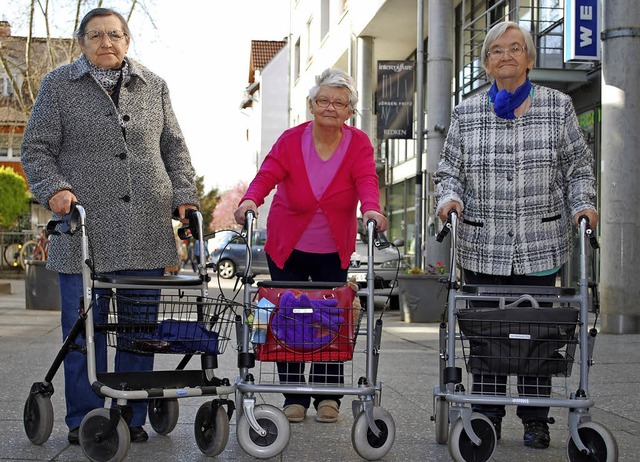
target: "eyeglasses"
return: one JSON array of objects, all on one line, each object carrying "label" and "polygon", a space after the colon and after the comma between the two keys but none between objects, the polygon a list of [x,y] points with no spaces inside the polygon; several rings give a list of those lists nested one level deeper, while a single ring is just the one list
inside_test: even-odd
[{"label": "eyeglasses", "polygon": [[84,34],[89,40],[95,43],[101,43],[104,37],[107,36],[111,42],[120,42],[123,38],[128,36],[127,34],[121,31],[117,30],[107,31],[107,32],[96,30],[91,30]]},{"label": "eyeglasses", "polygon": [[515,44],[507,48],[495,48],[487,52],[486,55],[493,60],[498,60],[502,59],[507,52],[511,57],[517,58],[522,55],[523,51],[526,50],[526,46],[517,44]]},{"label": "eyeglasses", "polygon": [[334,109],[337,110],[343,110],[349,106],[349,103],[347,103],[340,101],[330,101],[329,99],[325,98],[316,98],[315,101],[316,105],[321,108],[326,108],[330,106],[331,105],[333,105]]}]

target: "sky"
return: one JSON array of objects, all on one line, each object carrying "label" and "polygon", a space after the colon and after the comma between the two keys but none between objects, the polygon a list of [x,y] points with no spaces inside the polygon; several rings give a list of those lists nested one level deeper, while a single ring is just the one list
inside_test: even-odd
[{"label": "sky", "polygon": [[[248,84],[250,47],[251,40],[284,40],[289,32],[289,0],[139,0],[129,24],[133,38],[128,54],[167,81],[174,109],[186,139],[197,175],[205,177],[205,189],[218,188],[221,192],[231,188],[240,181],[250,181],[256,173],[254,155],[248,151],[246,140],[247,117],[240,109],[243,93]],[[50,0],[50,21],[53,25],[53,36],[72,37],[75,0]],[[26,35],[26,15],[31,0],[0,0],[0,16],[12,24],[12,35]],[[113,0],[102,5],[112,7],[126,16],[131,0]],[[36,24],[36,33],[44,36],[43,24]],[[97,2],[88,1],[92,8]]]}]

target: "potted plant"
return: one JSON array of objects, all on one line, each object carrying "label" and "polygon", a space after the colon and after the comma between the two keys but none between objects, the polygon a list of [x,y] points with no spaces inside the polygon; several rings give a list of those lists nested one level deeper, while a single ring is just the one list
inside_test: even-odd
[{"label": "potted plant", "polygon": [[408,322],[440,322],[446,308],[447,294],[446,277],[444,265],[439,261],[436,265],[428,264],[424,269],[417,267],[409,268],[398,276],[398,284],[401,320]]}]

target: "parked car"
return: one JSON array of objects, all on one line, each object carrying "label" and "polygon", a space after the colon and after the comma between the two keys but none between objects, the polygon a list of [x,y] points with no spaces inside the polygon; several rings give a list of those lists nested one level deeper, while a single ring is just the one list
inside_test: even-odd
[{"label": "parked car", "polygon": [[[239,232],[228,230],[215,232],[215,236],[208,240],[208,246],[210,254],[209,261],[217,270],[218,274],[225,279],[230,279],[235,277],[238,272],[244,271],[246,260],[246,240],[241,236]],[[252,255],[252,271],[254,275],[263,274],[268,274],[268,266],[264,249],[264,244],[266,240],[266,230],[255,230],[253,238]]]},{"label": "parked car", "polygon": [[[399,248],[405,244],[402,240],[395,240],[391,243],[383,232],[381,232],[377,234],[380,242],[380,247],[374,247],[373,257],[374,261],[375,285],[374,289],[380,294],[387,294],[388,290],[396,285],[397,277],[407,266],[405,259]],[[367,250],[367,234],[360,218],[358,224],[358,233],[356,239],[356,250],[352,255],[348,274],[349,278],[353,276],[361,287],[366,287],[366,278],[368,269]],[[396,290],[394,295],[398,295]]]},{"label": "parked car", "polygon": [[[207,242],[210,253],[209,261],[217,270],[220,276],[225,279],[231,279],[239,272],[244,271],[246,256],[246,243],[243,237],[236,231],[219,231]],[[382,246],[374,249],[374,270],[376,279],[374,289],[381,295],[387,295],[389,289],[394,286],[398,275],[407,267],[404,257],[398,248],[404,245],[402,241],[389,242],[384,233],[377,233]],[[366,287],[367,263],[367,254],[366,231],[359,220],[359,231],[356,237],[356,250],[352,255],[348,272],[349,277],[353,276],[362,287]],[[266,240],[266,230],[255,230],[254,234],[252,254],[252,268],[254,275],[268,274],[268,266],[264,249],[264,244]]]}]

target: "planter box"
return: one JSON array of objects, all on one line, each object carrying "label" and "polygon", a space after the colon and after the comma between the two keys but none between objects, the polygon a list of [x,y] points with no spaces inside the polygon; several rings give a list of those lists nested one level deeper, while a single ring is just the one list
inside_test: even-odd
[{"label": "planter box", "polygon": [[61,305],[58,272],[47,270],[45,261],[39,261],[27,260],[25,263],[25,300],[27,310],[46,310],[59,311]]},{"label": "planter box", "polygon": [[400,305],[401,320],[407,322],[420,322],[425,323],[436,322],[440,322],[446,308],[447,296],[447,284],[439,281],[446,279],[446,275],[414,274],[400,274],[398,278],[399,299]]}]

